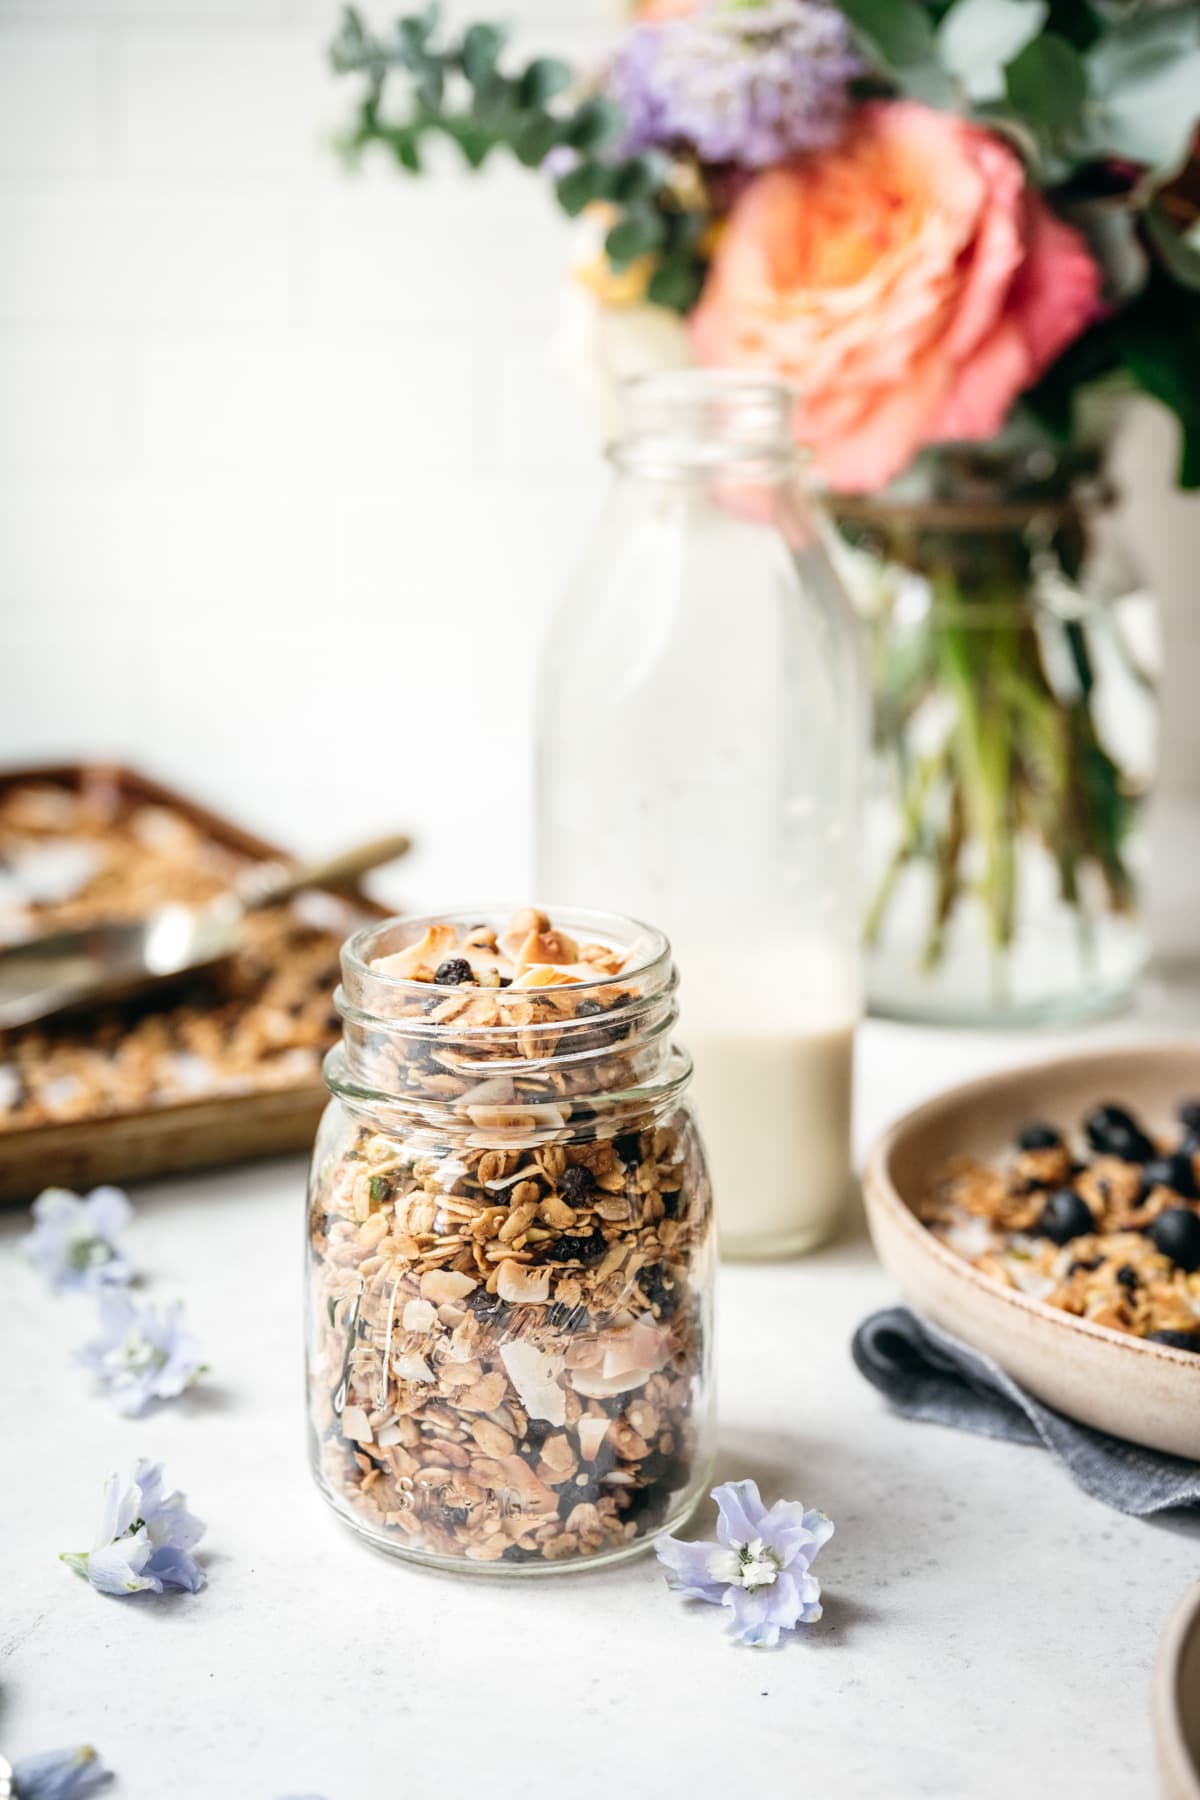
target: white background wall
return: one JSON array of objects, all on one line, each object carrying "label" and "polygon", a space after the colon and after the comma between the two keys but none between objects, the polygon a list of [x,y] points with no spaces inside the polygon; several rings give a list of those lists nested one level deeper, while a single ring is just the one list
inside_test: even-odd
[{"label": "white background wall", "polygon": [[[423,896],[523,888],[528,846],[527,778],[534,666],[540,632],[594,519],[603,481],[592,421],[550,361],[568,230],[537,180],[510,167],[413,183],[383,161],[347,177],[327,144],[351,97],[324,62],[338,9],[326,0],[0,0],[0,760],[101,752],[136,759],[298,848],[394,824],[411,826],[423,844],[408,881]],[[1200,603],[1191,604],[1200,545],[1196,503],[1166,499],[1171,433],[1149,415],[1127,447],[1139,537],[1171,599],[1169,766],[1176,791],[1200,781]],[[619,0],[482,0],[520,25],[528,50],[597,51]]]}]

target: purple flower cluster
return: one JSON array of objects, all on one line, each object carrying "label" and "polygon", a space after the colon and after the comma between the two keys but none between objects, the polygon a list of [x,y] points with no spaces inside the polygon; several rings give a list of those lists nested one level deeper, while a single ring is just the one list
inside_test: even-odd
[{"label": "purple flower cluster", "polygon": [[840,10],[823,0],[700,0],[694,14],[634,25],[609,71],[608,93],[626,116],[626,151],[687,146],[706,162],[760,168],[835,142],[846,124],[849,82],[863,69],[850,28]]}]

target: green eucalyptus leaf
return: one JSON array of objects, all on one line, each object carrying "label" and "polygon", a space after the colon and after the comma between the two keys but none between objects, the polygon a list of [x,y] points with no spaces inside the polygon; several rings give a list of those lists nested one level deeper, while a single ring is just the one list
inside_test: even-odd
[{"label": "green eucalyptus leaf", "polygon": [[661,216],[648,207],[629,210],[608,232],[605,242],[605,250],[612,267],[619,272],[641,257],[655,251],[664,242],[665,227]]},{"label": "green eucalyptus leaf", "polygon": [[1093,153],[1117,155],[1157,170],[1173,170],[1185,159],[1200,112],[1200,12],[1192,6],[1134,14],[1106,32],[1087,55],[1087,68],[1094,101],[1089,117],[1088,144]]},{"label": "green eucalyptus leaf", "polygon": [[589,152],[605,147],[619,136],[624,126],[624,116],[617,106],[602,96],[593,96],[581,104],[566,123],[564,131],[564,140],[570,147]]},{"label": "green eucalyptus leaf", "polygon": [[868,55],[888,69],[903,70],[935,59],[935,40],[930,16],[916,0],[840,0],[840,9],[849,21]]},{"label": "green eucalyptus leaf", "polygon": [[690,312],[698,300],[703,287],[705,270],[702,265],[688,260],[661,264],[652,275],[647,288],[647,297],[652,303],[681,314]]},{"label": "green eucalyptus leaf", "polygon": [[423,13],[400,18],[396,23],[395,32],[402,59],[409,68],[419,69],[429,58],[429,42],[440,21],[440,8],[436,5],[430,5]]},{"label": "green eucalyptus leaf", "polygon": [[651,198],[663,188],[671,165],[667,156],[655,151],[649,151],[631,158],[616,168],[613,197],[621,202],[631,202]]},{"label": "green eucalyptus leaf", "polygon": [[417,174],[421,173],[422,165],[419,150],[419,136],[415,131],[404,129],[397,129],[388,134],[388,141],[398,162],[410,173]]},{"label": "green eucalyptus leaf", "polygon": [[512,135],[512,149],[519,161],[526,167],[539,167],[549,153],[559,143],[560,131],[555,120],[545,115],[535,114],[521,121]]},{"label": "green eucalyptus leaf", "polygon": [[1049,31],[1030,42],[1005,68],[1006,95],[1013,109],[1037,129],[1053,134],[1069,133],[1081,127],[1088,91],[1088,78],[1085,63],[1071,44]]},{"label": "green eucalyptus leaf", "polygon": [[559,59],[543,57],[529,64],[518,81],[519,104],[525,109],[541,109],[572,84],[573,73],[569,65]]},{"label": "green eucalyptus leaf", "polygon": [[442,131],[455,142],[467,163],[473,169],[480,168],[496,145],[496,136],[469,117],[444,116],[439,122]]},{"label": "green eucalyptus leaf", "polygon": [[1179,480],[1183,488],[1200,487],[1200,392],[1196,385],[1195,371],[1200,364],[1200,326],[1194,305],[1184,305],[1180,295],[1175,305],[1156,303],[1152,293],[1139,304],[1129,309],[1121,322],[1121,348],[1123,364],[1141,388],[1175,412],[1182,428],[1183,440]]},{"label": "green eucalyptus leaf", "polygon": [[967,94],[974,100],[990,100],[1002,94],[1005,88],[1005,67],[1045,26],[1049,10],[1048,0],[956,0],[937,33],[937,45],[943,65],[960,81]]},{"label": "green eucalyptus leaf", "polygon": [[444,98],[445,82],[442,68],[437,63],[431,63],[414,79],[414,91],[422,107],[431,114],[439,112]]},{"label": "green eucalyptus leaf", "polygon": [[569,216],[577,216],[591,203],[603,197],[606,183],[606,171],[599,165],[585,161],[562,177],[556,184],[556,194],[560,204]]},{"label": "green eucalyptus leaf", "polygon": [[502,27],[489,23],[477,23],[471,25],[464,34],[461,47],[460,62],[464,74],[473,87],[477,88],[488,82],[494,74],[506,40],[506,33]]}]

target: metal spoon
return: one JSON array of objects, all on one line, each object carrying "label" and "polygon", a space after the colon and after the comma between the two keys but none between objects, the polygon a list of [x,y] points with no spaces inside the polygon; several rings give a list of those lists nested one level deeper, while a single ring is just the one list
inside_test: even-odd
[{"label": "metal spoon", "polygon": [[410,847],[409,837],[398,834],[374,840],[321,862],[303,865],[257,864],[228,893],[200,908],[170,902],[141,919],[105,922],[53,932],[0,949],[0,1029],[23,1025],[83,1005],[130,996],[186,973],[211,967],[236,951],[240,922],[247,911],[279,903],[308,888],[337,886],[404,855]]}]

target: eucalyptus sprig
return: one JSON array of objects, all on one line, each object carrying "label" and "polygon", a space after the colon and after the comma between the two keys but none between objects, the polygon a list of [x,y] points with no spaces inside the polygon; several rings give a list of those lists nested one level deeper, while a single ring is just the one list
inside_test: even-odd
[{"label": "eucalyptus sprig", "polygon": [[[508,150],[525,167],[549,169],[559,205],[573,218],[598,202],[607,207],[606,262],[618,275],[645,257],[651,266],[646,290],[649,300],[682,313],[696,304],[707,264],[703,248],[712,217],[692,182],[685,198],[673,160],[657,150],[625,155],[619,148],[624,118],[612,100],[580,83],[570,65],[556,58],[538,57],[510,71],[501,66],[508,33],[498,23],[474,23],[457,36],[446,32],[437,0],[419,13],[399,18],[388,31],[373,33],[356,8],[347,7],[329,54],[335,71],[365,80],[353,125],[338,141],[344,154],[353,161],[371,144],[383,145],[410,174],[421,174],[424,141],[439,134],[455,143],[471,169],[481,168],[496,149]],[[400,112],[390,112],[385,102],[398,91]]]}]

